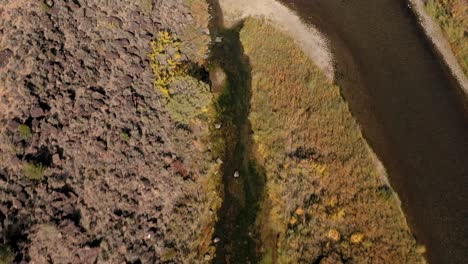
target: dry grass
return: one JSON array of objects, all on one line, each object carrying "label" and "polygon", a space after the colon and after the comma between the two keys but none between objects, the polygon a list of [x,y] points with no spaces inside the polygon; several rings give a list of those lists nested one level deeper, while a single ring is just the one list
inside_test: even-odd
[{"label": "dry grass", "polygon": [[441,27],[447,39],[448,40],[455,55],[458,59],[461,66],[465,74],[468,75],[468,5],[466,0],[428,0],[425,6],[427,11],[438,23]]},{"label": "dry grass", "polygon": [[[358,127],[341,95],[338,87],[332,84],[291,40],[262,21],[247,18],[240,34],[241,41],[252,66],[252,91],[250,119],[254,133],[254,142],[256,146],[256,158],[267,172],[266,199],[257,222],[263,231],[265,264],[272,260],[281,263],[308,263],[328,258],[332,262],[337,255],[344,259],[352,259],[357,263],[420,263],[424,260],[416,251],[417,245],[409,230],[396,198],[381,177]],[[357,238],[353,234],[359,234],[359,243],[355,243]],[[335,236],[330,238],[330,229]]]},{"label": "dry grass", "polygon": [[46,169],[43,165],[39,163],[40,164],[30,163],[26,163],[23,168],[23,172],[27,178],[28,178],[32,180],[42,180],[44,176]]}]

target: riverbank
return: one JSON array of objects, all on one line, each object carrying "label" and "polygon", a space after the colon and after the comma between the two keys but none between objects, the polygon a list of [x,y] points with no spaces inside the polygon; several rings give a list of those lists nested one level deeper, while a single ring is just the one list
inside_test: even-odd
[{"label": "riverbank", "polygon": [[[462,68],[461,63],[466,63],[466,54],[459,53],[455,54],[447,38],[445,38],[450,36],[446,36],[438,23],[437,19],[429,14],[426,8],[423,0],[409,0],[411,8],[418,20],[427,37],[431,42],[435,51],[448,68],[450,72],[458,82],[462,90],[461,96],[464,96],[463,100],[468,100],[468,79],[465,73],[467,69]],[[461,31],[460,34],[464,34]]]},{"label": "riverbank", "polygon": [[[421,247],[413,239],[400,208],[398,198],[389,185],[383,167],[367,145],[340,94],[339,90],[323,72],[326,67],[317,67],[310,59],[322,61],[330,54],[327,42],[317,48],[322,51],[312,56],[309,52],[314,46],[303,49],[305,43],[285,31],[285,24],[278,26],[278,13],[269,13],[272,7],[268,1],[256,1],[252,3],[221,0],[220,4],[227,26],[239,22],[240,40],[251,67],[252,89],[249,119],[252,124],[254,155],[257,164],[265,170],[266,182],[264,195],[260,210],[256,215],[256,226],[260,239],[257,244],[258,254],[264,263],[294,263],[302,261],[344,261],[350,258],[363,261],[375,258],[409,260],[414,263],[423,262]],[[323,36],[316,30],[307,35],[324,40]],[[274,2],[277,10],[285,10],[284,6]],[[288,10],[286,17],[295,15]],[[247,17],[256,16],[260,21]],[[374,254],[378,248],[380,254]]]},{"label": "riverbank", "polygon": [[240,37],[252,68],[252,93],[250,118],[253,134],[256,160],[266,173],[265,200],[257,217],[257,225],[261,232],[262,241],[261,254],[264,261],[274,263],[328,262],[337,263],[353,260],[359,263],[370,261],[424,263],[420,254],[422,249],[413,238],[400,209],[397,197],[385,180],[386,174],[370,150],[340,93],[340,89],[325,76],[291,39],[273,27],[267,21],[248,18],[244,23]]},{"label": "riverbank", "polygon": [[335,60],[335,79],[348,103],[354,116],[358,121],[367,140],[387,169],[390,181],[400,197],[407,220],[415,237],[427,247],[426,257],[430,263],[461,263],[466,259],[467,235],[463,214],[468,198],[464,185],[468,166],[464,157],[468,156],[468,123],[460,94],[462,90],[434,51],[432,45],[423,33],[406,1],[373,0],[353,1],[326,1],[282,0],[308,23],[313,24],[330,39],[331,47]]},{"label": "riverbank", "polygon": [[294,41],[315,63],[324,74],[330,79],[334,78],[333,60],[328,41],[321,32],[318,31],[314,26],[303,23],[299,17],[295,15],[292,11],[277,1],[273,0],[220,0],[219,3],[222,10],[224,11],[223,18],[225,26],[229,27],[249,17],[265,18],[271,23]]}]

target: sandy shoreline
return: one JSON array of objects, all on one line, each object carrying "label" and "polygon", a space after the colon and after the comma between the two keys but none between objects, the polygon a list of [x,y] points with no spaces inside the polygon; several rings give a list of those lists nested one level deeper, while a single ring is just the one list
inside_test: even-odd
[{"label": "sandy shoreline", "polygon": [[332,81],[334,77],[333,59],[327,40],[324,35],[315,28],[302,22],[300,18],[291,10],[275,0],[219,0],[220,6],[223,12],[224,24],[228,27],[250,16],[263,18],[270,22],[274,26],[296,41],[300,47],[315,63],[325,74]]},{"label": "sandy shoreline", "polygon": [[[275,0],[220,0],[219,2],[224,14],[224,23],[228,27],[241,20],[249,16],[259,17],[263,17],[296,41],[301,48],[317,65],[326,75],[330,79],[334,78],[333,56],[331,53],[327,38],[314,27],[305,23],[291,10]],[[440,58],[447,66],[459,84],[463,91],[464,95],[468,98],[468,79],[463,72],[459,64],[457,59],[452,51],[439,26],[432,17],[427,14],[424,8],[424,4],[422,0],[409,0],[409,5],[416,16],[418,17],[420,25],[424,31],[425,35],[429,38]]]},{"label": "sandy shoreline", "polygon": [[410,6],[415,15],[418,17],[419,23],[423,29],[426,35],[433,45],[440,58],[447,66],[455,78],[458,82],[463,91],[465,96],[468,98],[468,79],[465,75],[460,65],[442,31],[439,26],[433,18],[427,13],[425,9],[423,0],[409,0]]}]

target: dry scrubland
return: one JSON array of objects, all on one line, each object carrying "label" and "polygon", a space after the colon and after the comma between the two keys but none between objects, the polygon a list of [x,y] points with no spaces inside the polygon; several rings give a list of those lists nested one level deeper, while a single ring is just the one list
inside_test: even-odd
[{"label": "dry scrubland", "polygon": [[217,167],[208,148],[211,97],[206,79],[203,83],[203,65],[206,61],[210,38],[208,31],[208,4],[202,0],[178,1],[129,0],[115,1],[46,1],[0,0],[0,150],[0,263],[68,263],[122,263],[203,262],[211,240],[213,228],[220,199],[214,188],[220,184],[212,176]]},{"label": "dry scrubland", "polygon": [[340,93],[339,88],[331,83],[291,40],[262,21],[247,18],[240,33],[240,38],[252,68],[252,92],[250,120],[254,134],[255,155],[259,165],[264,167],[267,175],[265,195],[261,211],[257,219],[263,242],[263,263],[338,263],[349,261],[356,263],[423,263],[424,246],[418,246],[405,221],[396,196],[385,182],[384,175],[366,144]]},{"label": "dry scrubland", "polygon": [[[52,1],[0,0],[0,27],[2,31],[0,38],[0,263],[22,262],[53,263],[204,263],[213,257],[215,249],[212,239],[221,197],[220,165],[214,160],[227,152],[230,138],[220,134],[233,125],[224,122],[222,130],[215,130],[212,120],[219,119],[220,110],[213,104],[205,70],[210,38],[208,31],[208,6],[205,0],[167,1],[140,0],[136,1]],[[417,245],[406,224],[396,197],[384,179],[384,173],[368,148],[339,91],[289,38],[260,20],[247,19],[239,35],[252,70],[252,91],[250,120],[254,134],[255,160],[266,170],[267,184],[257,222],[261,235],[263,263],[338,263],[348,261],[359,263],[420,263],[424,247]]]},{"label": "dry scrubland", "polygon": [[427,12],[433,17],[440,26],[447,40],[448,40],[455,55],[458,59],[464,73],[468,76],[468,3],[464,0],[428,0],[425,4]]}]

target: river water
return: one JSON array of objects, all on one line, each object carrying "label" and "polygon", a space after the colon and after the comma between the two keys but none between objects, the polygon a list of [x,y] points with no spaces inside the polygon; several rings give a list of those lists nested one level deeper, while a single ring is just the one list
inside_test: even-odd
[{"label": "river water", "polygon": [[466,263],[468,257],[468,119],[458,95],[459,87],[432,50],[430,43],[423,34],[405,1],[401,0],[282,0],[283,3],[295,10],[306,22],[314,25],[328,37],[335,60],[336,80],[354,115],[361,125],[364,135],[387,169],[391,183],[402,201],[402,206],[417,241],[427,247],[426,257],[430,263]]}]

